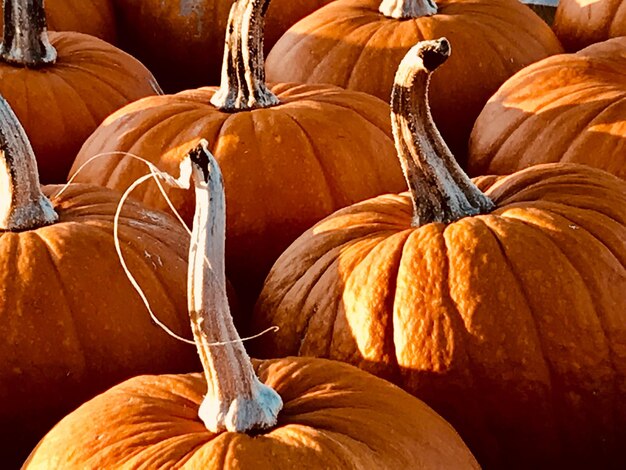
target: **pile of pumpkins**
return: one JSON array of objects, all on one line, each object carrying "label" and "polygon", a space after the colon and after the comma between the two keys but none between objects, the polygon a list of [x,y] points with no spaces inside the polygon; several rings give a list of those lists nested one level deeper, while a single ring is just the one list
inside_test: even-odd
[{"label": "pile of pumpkins", "polygon": [[3,0],[0,62],[0,442],[5,468],[44,469],[164,468],[245,469],[617,468],[623,464],[626,442],[626,1],[561,0],[552,26],[516,0],[138,0]]}]

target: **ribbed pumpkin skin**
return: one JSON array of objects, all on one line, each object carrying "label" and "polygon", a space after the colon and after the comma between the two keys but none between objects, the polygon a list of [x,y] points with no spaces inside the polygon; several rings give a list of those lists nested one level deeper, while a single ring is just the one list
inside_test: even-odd
[{"label": "ribbed pumpkin skin", "polygon": [[253,435],[229,432],[218,434],[209,433],[196,414],[206,390],[206,381],[200,374],[137,377],[119,385],[85,404],[58,424],[35,449],[24,469],[92,469],[169,468],[219,470],[226,469],[278,469],[282,470],[323,469],[471,469],[479,466],[451,426],[424,404],[392,385],[347,365],[318,359],[287,358],[269,361],[256,361],[255,368],[261,380],[276,389],[285,403],[276,428]]},{"label": "ribbed pumpkin skin", "polygon": [[49,37],[58,54],[57,62],[53,65],[37,69],[32,69],[0,63],[0,93],[9,103],[25,129],[36,155],[42,183],[57,183],[64,182],[73,161],[81,146],[88,137],[108,115],[129,103],[143,97],[159,93],[160,89],[151,73],[138,61],[129,55],[99,39],[83,34],[70,32],[56,33],[50,32]]},{"label": "ribbed pumpkin skin", "polygon": [[[391,136],[388,107],[384,102],[365,94],[345,91],[331,86],[282,84],[271,87],[282,103],[275,107],[235,113],[223,113],[209,103],[217,88],[204,88],[175,95],[147,98],[130,105],[109,117],[86,142],[76,160],[72,172],[94,155],[111,151],[128,151],[150,160],[163,170],[177,176],[180,162],[188,150],[202,138],[206,138],[222,169],[227,200],[227,267],[231,281],[239,292],[248,292],[252,304],[267,273],[282,251],[301,233],[333,211],[369,197],[406,188]],[[95,160],[75,180],[123,190],[147,171],[144,164],[128,158],[113,157]],[[169,195],[187,222],[191,223],[195,203],[193,191],[169,190]],[[132,195],[152,207],[165,208],[166,204],[156,185],[151,182],[135,190]]]},{"label": "ribbed pumpkin skin", "polygon": [[572,0],[560,0],[556,12],[553,29],[567,51],[576,51],[597,42],[604,41],[608,39],[626,35],[626,2],[619,0],[602,0],[594,1]]},{"label": "ribbed pumpkin skin", "polygon": [[448,38],[454,51],[451,57],[431,79],[430,98],[434,120],[449,146],[460,160],[464,159],[468,140],[474,121],[489,98],[505,80],[522,68],[545,57],[562,52],[561,46],[549,27],[525,6],[514,0],[466,0],[438,1],[439,15],[403,21],[387,18],[378,12],[380,0],[339,0],[326,6],[299,22],[287,31],[270,52],[266,63],[267,79],[274,82],[329,83],[353,90],[367,92],[389,103],[393,80],[398,65],[411,46],[424,39]]},{"label": "ribbed pumpkin skin", "polygon": [[[147,65],[156,75],[164,89],[170,92],[176,92],[184,89],[218,84],[221,72],[226,27],[232,0],[116,0],[120,25],[120,34],[123,47]],[[265,31],[265,50],[268,51],[285,31],[294,23],[332,0],[272,0],[268,9]]]},{"label": "ribbed pumpkin skin", "polygon": [[[59,198],[52,201],[61,220],[53,225],[20,233],[0,232],[0,397],[0,449],[7,458],[25,458],[34,445],[61,417],[94,395],[127,378],[142,373],[165,373],[185,371],[196,366],[195,349],[172,338],[152,322],[144,304],[124,273],[114,247],[112,232],[114,215],[119,197],[113,191],[86,185],[73,185]],[[186,300],[187,256],[188,235],[174,219],[130,201],[122,213],[119,229],[122,249],[130,269],[144,291],[158,317],[179,334],[190,337]],[[56,193],[60,186],[48,186],[43,190],[48,197]]]},{"label": "ribbed pumpkin skin", "polygon": [[470,141],[468,167],[470,174],[509,174],[536,164],[555,162],[578,163],[600,168],[626,180],[626,79],[626,38],[621,37],[591,46],[575,54],[565,54],[551,57],[525,68],[509,79],[489,101],[476,121]]},{"label": "ribbed pumpkin skin", "polygon": [[[71,31],[89,34],[114,44],[116,37],[116,28],[113,7],[111,0],[45,0],[46,16],[49,29],[53,31]],[[2,2],[0,2],[0,33],[3,29],[3,9]]]},{"label": "ribbed pumpkin skin", "polygon": [[488,178],[479,183],[483,188],[497,181],[486,193],[498,206],[492,214],[464,218],[450,225],[428,224],[420,228],[411,228],[412,204],[408,194],[382,196],[339,211],[304,233],[278,260],[267,279],[255,311],[258,326],[277,325],[281,330],[265,338],[259,353],[267,356],[296,355],[324,357],[351,363],[395,383],[429,404],[455,427],[483,466],[497,468],[552,468],[557,464],[587,465],[594,462],[600,467],[618,461],[626,435],[626,313],[626,183],[604,172],[576,165],[541,165],[500,179]]}]

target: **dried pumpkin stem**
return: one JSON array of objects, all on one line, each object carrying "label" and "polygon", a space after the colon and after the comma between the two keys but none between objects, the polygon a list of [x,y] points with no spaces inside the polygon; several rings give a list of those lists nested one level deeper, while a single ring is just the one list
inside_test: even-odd
[{"label": "dried pumpkin stem", "polygon": [[414,209],[413,226],[419,226],[434,222],[449,223],[464,217],[489,212],[494,208],[493,202],[477,188],[459,166],[433,122],[428,102],[428,86],[432,72],[448,59],[450,52],[450,43],[444,38],[438,40],[421,42],[409,50],[398,69],[392,91],[391,114],[392,126],[398,154],[413,199]]},{"label": "dried pumpkin stem", "polygon": [[3,0],[4,22],[3,42],[0,46],[0,56],[5,62],[21,66],[33,68],[41,67],[56,62],[57,52],[49,41],[47,33],[47,23],[43,4],[44,0]]},{"label": "dried pumpkin stem", "polygon": [[269,90],[265,83],[265,77],[263,47],[264,18],[270,0],[237,0],[231,7],[226,35],[226,41],[220,89],[211,99],[211,103],[222,111],[233,112],[258,108],[265,108],[279,104],[278,98]]},{"label": "dried pumpkin stem", "polygon": [[4,98],[0,97],[0,231],[18,231],[29,230],[52,224],[58,220],[58,216],[54,210],[51,203],[41,191],[36,161],[32,148],[23,129],[16,116]]},{"label": "dried pumpkin stem", "polygon": [[388,18],[401,19],[418,18],[421,17],[435,15],[437,12],[437,6],[434,0],[382,0],[378,11]]},{"label": "dried pumpkin stem", "polygon": [[226,295],[226,285],[224,255],[225,241],[225,197],[221,174],[217,163],[206,147],[205,141],[190,152],[196,200],[196,207],[190,248],[188,294],[192,329],[207,381],[207,394],[200,408],[199,416],[211,432],[245,432],[255,428],[267,428],[276,424],[278,413],[282,407],[282,399],[273,389],[261,383],[255,374],[252,365],[233,323]]}]

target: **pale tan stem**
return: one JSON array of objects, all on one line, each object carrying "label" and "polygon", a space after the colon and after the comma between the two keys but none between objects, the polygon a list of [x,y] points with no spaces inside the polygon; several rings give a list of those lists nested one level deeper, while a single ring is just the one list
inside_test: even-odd
[{"label": "pale tan stem", "polygon": [[58,220],[58,216],[54,210],[51,203],[41,191],[36,161],[32,148],[23,129],[16,116],[4,98],[0,97],[0,231],[21,231],[34,229],[54,223]]},{"label": "pale tan stem", "polygon": [[227,29],[221,83],[219,91],[212,97],[211,103],[221,110],[228,112],[236,112],[250,109],[270,107],[279,104],[279,100],[268,88],[265,83],[263,44],[264,18],[270,0],[237,0],[231,7]]},{"label": "pale tan stem", "polygon": [[437,6],[434,0],[382,0],[378,11],[388,18],[401,19],[418,18],[421,17],[435,15],[437,12]]},{"label": "pale tan stem", "polygon": [[207,393],[198,414],[211,432],[246,432],[254,428],[267,428],[276,424],[278,413],[282,407],[282,399],[273,389],[261,383],[255,374],[252,365],[233,323],[226,294],[226,284],[224,258],[225,238],[225,198],[222,178],[218,164],[208,150],[204,141],[189,153],[192,164],[192,175],[195,187],[196,209],[190,246],[188,291],[189,307],[192,329],[207,381]]},{"label": "pale tan stem", "polygon": [[43,0],[3,0],[4,24],[3,42],[0,46],[0,57],[3,61],[16,65],[33,68],[41,67],[56,62],[57,52],[48,40],[47,25]]},{"label": "pale tan stem", "polygon": [[428,102],[428,87],[431,73],[446,61],[450,53],[450,43],[444,38],[433,41],[424,41],[411,48],[402,61],[397,71],[392,91],[392,126],[399,158],[413,199],[414,209],[413,226],[419,226],[434,222],[449,223],[464,217],[489,212],[494,208],[493,202],[477,188],[459,166],[433,122]]}]

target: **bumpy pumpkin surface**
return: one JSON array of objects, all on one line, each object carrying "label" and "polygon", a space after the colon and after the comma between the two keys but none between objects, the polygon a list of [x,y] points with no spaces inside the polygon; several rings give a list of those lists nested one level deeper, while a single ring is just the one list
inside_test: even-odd
[{"label": "bumpy pumpkin surface", "polygon": [[[4,184],[0,196],[0,353],[0,444],[7,468],[22,461],[39,438],[65,414],[96,394],[129,377],[142,373],[163,373],[187,370],[195,364],[192,348],[175,340],[152,322],[144,304],[125,274],[115,250],[113,236],[113,219],[120,196],[110,190],[90,185],[71,185],[59,196],[60,186],[47,186],[40,192],[34,157],[21,128],[4,100],[0,100],[0,142]],[[179,335],[189,335],[185,304],[188,235],[173,218],[130,201],[121,214],[119,229],[122,253],[158,317]]]},{"label": "bumpy pumpkin surface", "polygon": [[41,441],[25,465],[25,469],[177,468],[192,469],[385,469],[478,468],[474,459],[454,430],[426,405],[394,386],[348,365],[320,359],[289,358],[251,363],[230,316],[225,294],[224,253],[225,231],[225,196],[219,167],[203,141],[189,153],[197,201],[189,254],[189,316],[205,374],[146,376],[134,378],[93,399],[65,418]]},{"label": "bumpy pumpkin surface", "polygon": [[523,69],[507,81],[488,102],[475,123],[470,142],[468,169],[471,174],[508,174],[539,163],[561,162],[580,163],[599,168],[626,179],[626,51],[626,38],[617,38],[582,49],[579,53],[553,56]]},{"label": "bumpy pumpkin surface", "polygon": [[[298,235],[325,216],[337,209],[372,196],[406,187],[394,152],[388,117],[388,107],[378,98],[325,85],[276,84],[267,89],[262,79],[263,59],[261,54],[249,55],[248,75],[261,74],[252,84],[241,84],[241,90],[250,90],[248,98],[240,98],[238,103],[215,104],[223,97],[237,96],[237,79],[227,75],[222,88],[207,87],[172,95],[146,98],[131,104],[110,116],[86,141],[72,169],[72,173],[93,156],[103,152],[128,151],[150,160],[163,170],[175,174],[189,147],[203,138],[207,139],[220,164],[227,188],[228,238],[227,254],[230,277],[236,288],[254,301],[263,279],[278,256]],[[76,181],[93,183],[124,191],[136,178],[146,173],[146,166],[129,158],[112,157],[91,162],[77,177]],[[194,192],[174,189],[168,192],[178,210],[189,224],[194,210]],[[156,185],[149,183],[134,191],[133,195],[152,207],[165,208],[165,203]],[[253,37],[260,38],[261,19],[255,18]],[[257,96],[270,103],[247,104]],[[261,2],[254,2],[253,11],[261,15]],[[247,22],[243,15],[234,15],[239,23]],[[236,60],[242,48],[231,54]],[[240,1],[244,8],[253,3]]]},{"label": "bumpy pumpkin surface", "polygon": [[576,51],[597,42],[604,41],[608,39],[626,35],[626,2],[619,0],[600,0],[596,1],[574,0],[560,0],[557,9],[553,29],[567,51]]},{"label": "bumpy pumpkin surface", "polygon": [[[385,1],[377,0],[340,0],[331,3],[305,18],[289,29],[273,48],[267,58],[267,78],[272,82],[329,83],[353,90],[366,92],[389,102],[395,72],[403,56],[418,41],[446,36],[458,52],[442,68],[431,84],[432,95],[431,104],[435,121],[457,157],[463,160],[473,123],[488,99],[507,78],[531,63],[562,51],[560,44],[548,26],[529,9],[515,0],[445,0],[437,2],[422,0]],[[387,12],[381,14],[379,7]]]},{"label": "bumpy pumpkin surface", "polygon": [[108,115],[125,105],[140,98],[160,93],[160,89],[151,73],[138,61],[131,56],[103,41],[91,36],[75,32],[47,33],[42,0],[29,1],[11,0],[18,15],[9,19],[11,28],[5,28],[3,48],[0,54],[0,92],[11,105],[25,129],[37,156],[41,174],[41,180],[45,183],[59,183],[64,181],[75,157],[84,141]]},{"label": "bumpy pumpkin surface", "polygon": [[[452,157],[427,118],[424,77],[416,76],[413,91],[421,96],[404,99],[408,85],[399,82],[393,105],[397,146],[413,192],[379,197],[342,209],[309,229],[282,254],[268,276],[255,311],[258,328],[276,324],[281,330],[265,339],[258,352],[266,358],[287,355],[315,356],[345,361],[398,384],[433,407],[455,427],[483,465],[498,468],[526,468],[556,465],[610,465],[620,455],[626,434],[626,339],[626,182],[599,170],[572,164],[539,165],[505,177],[480,179],[481,194],[465,182],[458,187],[479,201],[492,200],[493,208],[485,210],[472,201],[452,218],[448,206],[464,200],[461,190],[442,176]],[[437,197],[439,190],[449,191],[449,197]],[[436,60],[426,54],[424,64]]]},{"label": "bumpy pumpkin surface", "polygon": [[[46,16],[49,28],[54,31],[73,31],[92,35],[113,44],[115,43],[116,33],[115,17],[111,0],[45,0]],[[3,27],[3,6],[0,1],[0,33]]]},{"label": "bumpy pumpkin surface", "polygon": [[[125,49],[144,62],[155,74],[166,91],[175,92],[188,88],[218,84],[222,62],[222,53],[229,13],[233,0],[116,0],[120,26],[121,41]],[[332,0],[272,0],[268,10],[265,42],[267,52],[279,38],[291,25]]]}]

